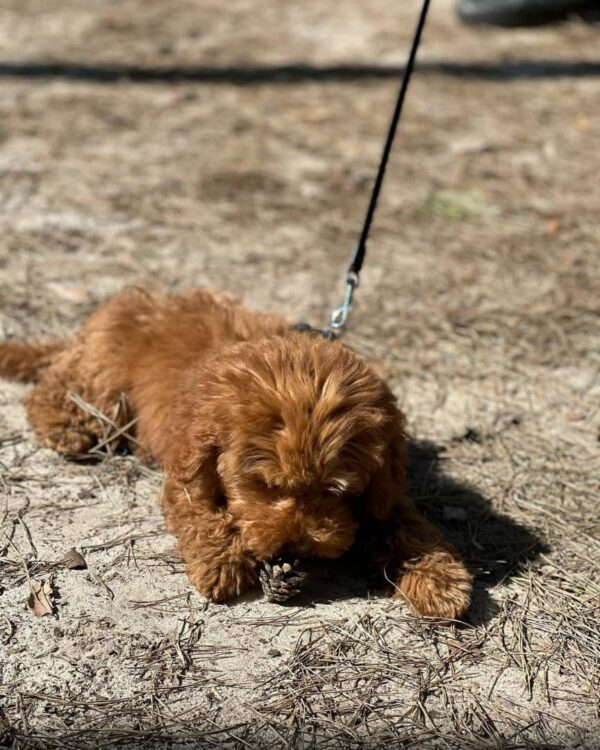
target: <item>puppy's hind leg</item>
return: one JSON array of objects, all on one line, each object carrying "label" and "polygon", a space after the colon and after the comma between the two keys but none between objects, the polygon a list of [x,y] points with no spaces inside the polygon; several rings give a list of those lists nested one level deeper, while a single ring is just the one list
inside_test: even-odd
[{"label": "puppy's hind leg", "polygon": [[108,413],[119,399],[119,392],[108,392],[96,393],[93,381],[82,376],[80,365],[83,353],[79,345],[75,344],[58,355],[52,365],[44,371],[38,383],[24,399],[29,422],[43,445],[66,455],[75,456],[85,455],[105,435],[106,425],[89,411],[81,408],[81,401],[77,404],[77,396],[91,404],[101,412]]}]

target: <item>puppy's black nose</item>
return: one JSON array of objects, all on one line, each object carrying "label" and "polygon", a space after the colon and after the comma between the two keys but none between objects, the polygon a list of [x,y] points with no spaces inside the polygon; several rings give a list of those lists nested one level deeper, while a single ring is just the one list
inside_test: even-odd
[{"label": "puppy's black nose", "polygon": [[288,560],[294,558],[298,553],[296,545],[289,543],[282,546],[279,551],[277,557],[284,560]]},{"label": "puppy's black nose", "polygon": [[300,542],[295,543],[291,543],[283,546],[280,551],[277,557],[279,560],[292,562],[307,558],[311,556],[311,550],[309,544],[303,544]]}]

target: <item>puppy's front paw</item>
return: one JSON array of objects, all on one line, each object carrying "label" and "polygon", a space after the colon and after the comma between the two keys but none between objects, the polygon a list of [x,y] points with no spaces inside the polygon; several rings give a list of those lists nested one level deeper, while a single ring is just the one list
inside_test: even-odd
[{"label": "puppy's front paw", "polygon": [[428,616],[456,619],[465,613],[470,603],[472,588],[472,577],[463,564],[449,553],[438,551],[425,556],[417,561],[405,564],[404,573],[399,583],[399,590],[396,594],[397,597],[406,599],[417,613]]},{"label": "puppy's front paw", "polygon": [[188,576],[192,584],[205,596],[213,602],[220,603],[231,601],[256,582],[256,575],[253,565],[245,561],[240,562],[227,562],[216,565],[201,562],[193,563],[188,566]]}]

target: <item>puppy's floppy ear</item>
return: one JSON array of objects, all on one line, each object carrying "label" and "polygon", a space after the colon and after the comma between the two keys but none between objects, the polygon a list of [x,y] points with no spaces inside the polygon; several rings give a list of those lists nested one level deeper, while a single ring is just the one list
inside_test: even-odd
[{"label": "puppy's floppy ear", "polygon": [[384,520],[390,517],[394,509],[406,501],[406,484],[407,448],[404,419],[401,413],[394,403],[389,403],[390,418],[389,435],[389,441],[384,454],[384,461],[382,465],[373,475],[365,491],[366,511],[372,517],[378,520]]},{"label": "puppy's floppy ear", "polygon": [[174,437],[174,443],[170,451],[168,460],[166,462],[166,467],[171,476],[184,483],[192,481],[201,472],[207,472],[216,473],[216,467],[218,452],[218,447],[216,439],[208,430],[186,430],[185,425],[178,437]]},{"label": "puppy's floppy ear", "polygon": [[214,405],[209,397],[203,397],[197,383],[193,390],[184,394],[176,407],[176,414],[172,421],[163,461],[165,468],[173,478],[185,483],[190,482],[201,473],[205,475],[212,474],[216,477],[216,467],[219,449],[218,425],[214,413]]}]

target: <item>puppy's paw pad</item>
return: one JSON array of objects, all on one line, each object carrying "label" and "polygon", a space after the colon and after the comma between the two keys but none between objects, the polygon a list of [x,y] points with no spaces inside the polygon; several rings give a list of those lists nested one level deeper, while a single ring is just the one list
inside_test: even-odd
[{"label": "puppy's paw pad", "polygon": [[404,574],[400,582],[398,596],[407,600],[417,613],[427,616],[455,619],[463,615],[470,604],[472,588],[472,577],[461,562],[448,553],[434,553],[421,560],[406,566]]}]

